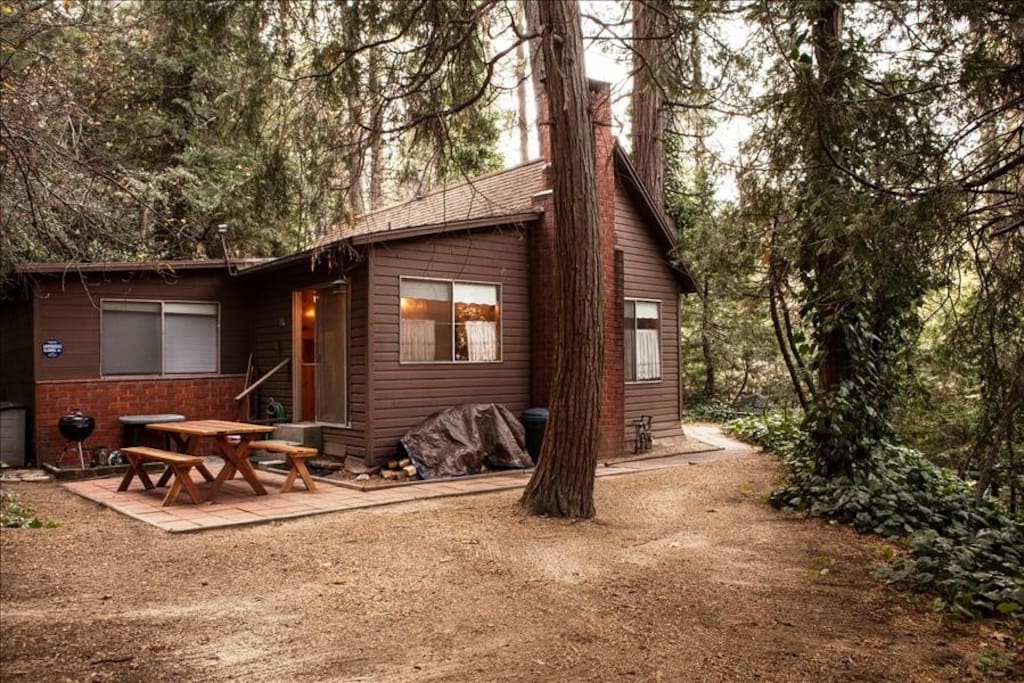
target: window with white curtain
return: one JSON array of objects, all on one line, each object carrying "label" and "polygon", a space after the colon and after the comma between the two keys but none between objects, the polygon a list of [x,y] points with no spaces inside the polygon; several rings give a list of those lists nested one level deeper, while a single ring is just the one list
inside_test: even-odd
[{"label": "window with white curtain", "polygon": [[140,375],[216,373],[218,369],[219,349],[219,307],[217,303],[120,300],[103,300],[101,304],[101,369],[103,375]]},{"label": "window with white curtain", "polygon": [[492,362],[501,360],[500,287],[494,284],[401,278],[400,286],[400,361],[408,362]]},{"label": "window with white curtain", "polygon": [[660,312],[660,301],[625,300],[624,323],[625,337],[624,344],[625,360],[625,381],[653,381],[661,379]]}]

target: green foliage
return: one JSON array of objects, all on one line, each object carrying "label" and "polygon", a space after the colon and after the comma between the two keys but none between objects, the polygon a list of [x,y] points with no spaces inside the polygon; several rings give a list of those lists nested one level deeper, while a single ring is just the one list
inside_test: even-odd
[{"label": "green foliage", "polygon": [[413,195],[402,175],[403,164],[418,168],[413,187],[494,168],[497,158],[493,90],[485,64],[490,56],[489,10],[470,0],[380,3],[359,1],[331,3],[188,1],[163,2],[72,0],[5,5],[0,40],[4,61],[0,148],[0,280],[20,261],[81,261],[221,257],[225,249],[217,227],[226,223],[229,255],[281,255],[307,246],[346,217]]},{"label": "green foliage", "polygon": [[743,440],[771,451],[781,453],[792,451],[805,436],[800,427],[800,414],[796,412],[775,410],[761,415],[744,416],[728,421],[725,426],[728,431]]},{"label": "green foliage", "polygon": [[877,534],[890,538],[905,538],[909,553],[888,563],[878,572],[881,577],[936,596],[935,607],[964,615],[1020,614],[1024,601],[1024,524],[1011,518],[1000,504],[989,499],[975,506],[973,489],[959,477],[927,461],[920,453],[905,447],[882,443],[866,462],[856,464],[849,474],[829,478],[816,473],[814,454],[794,423],[772,417],[764,418],[755,417],[738,419],[726,425],[731,432],[777,453],[788,469],[789,481],[771,495],[771,504],[785,511],[799,510],[848,523],[860,532]]},{"label": "green foliage", "polygon": [[21,501],[17,493],[7,489],[0,489],[0,527],[7,528],[55,528],[60,525],[54,521],[42,522],[29,506]]},{"label": "green foliage", "polygon": [[735,418],[735,413],[729,405],[719,400],[712,400],[699,402],[691,407],[685,407],[685,416],[687,420],[716,422],[723,423]]}]

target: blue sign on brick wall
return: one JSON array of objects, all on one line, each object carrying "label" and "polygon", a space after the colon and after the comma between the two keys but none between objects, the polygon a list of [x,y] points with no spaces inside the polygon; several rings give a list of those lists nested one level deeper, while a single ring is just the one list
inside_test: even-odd
[{"label": "blue sign on brick wall", "polygon": [[55,359],[61,356],[64,350],[63,343],[57,339],[46,339],[41,345],[41,349],[44,356],[51,359]]}]

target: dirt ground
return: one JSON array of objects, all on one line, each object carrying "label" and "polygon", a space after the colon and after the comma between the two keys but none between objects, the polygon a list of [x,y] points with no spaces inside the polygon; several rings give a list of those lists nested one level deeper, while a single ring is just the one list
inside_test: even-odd
[{"label": "dirt ground", "polygon": [[59,529],[0,531],[0,678],[4,681],[222,681],[407,681],[663,680],[674,681],[981,681],[993,672],[1022,677],[1018,627],[1006,622],[962,623],[934,614],[870,577],[884,544],[837,526],[778,513],[762,501],[778,472],[767,456],[746,453],[729,460],[598,480],[596,489],[597,519],[580,522],[522,517],[515,509],[518,491],[406,504],[198,534],[168,534],[81,499],[53,484],[14,484],[42,518],[59,520]]}]

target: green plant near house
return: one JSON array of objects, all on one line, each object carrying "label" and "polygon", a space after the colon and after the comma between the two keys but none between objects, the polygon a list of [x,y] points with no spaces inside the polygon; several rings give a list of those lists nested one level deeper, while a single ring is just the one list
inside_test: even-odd
[{"label": "green plant near house", "polygon": [[8,489],[0,489],[0,527],[7,528],[55,528],[60,525],[52,520],[45,523],[35,516],[31,507],[21,501],[16,492]]},{"label": "green plant near house", "polygon": [[1024,609],[1024,523],[1012,518],[1001,504],[989,498],[977,505],[972,487],[949,471],[935,466],[914,449],[883,442],[876,446],[871,458],[856,464],[850,474],[828,478],[816,473],[815,458],[796,424],[771,416],[736,419],[726,425],[730,432],[776,453],[788,470],[788,481],[772,493],[770,503],[785,511],[799,510],[848,523],[860,532],[902,539],[909,552],[894,556],[876,572],[882,578],[935,597],[933,607],[968,617],[1005,614],[1019,617]]}]

